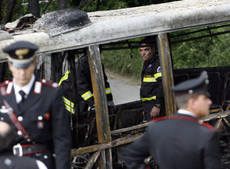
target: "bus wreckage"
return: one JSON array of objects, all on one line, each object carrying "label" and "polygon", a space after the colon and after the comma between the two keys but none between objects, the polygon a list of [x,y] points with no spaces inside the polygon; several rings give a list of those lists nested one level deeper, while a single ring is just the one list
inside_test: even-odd
[{"label": "bus wreckage", "polygon": [[[229,119],[230,111],[230,66],[220,66],[208,67],[175,69],[173,63],[172,46],[176,44],[202,39],[229,34],[230,20],[230,0],[184,0],[174,2],[154,5],[107,11],[101,11],[86,13],[82,11],[71,9],[48,13],[37,19],[32,16],[26,16],[12,23],[8,23],[0,32],[0,41],[1,81],[3,81],[6,73],[4,63],[7,61],[6,56],[1,49],[15,41],[22,40],[26,40],[41,46],[37,54],[39,62],[37,69],[40,76],[58,82],[66,70],[64,62],[71,68],[77,56],[81,53],[83,48],[87,48],[95,101],[95,105],[96,117],[94,121],[84,125],[91,129],[96,125],[97,130],[96,135],[97,141],[93,140],[93,145],[82,145],[80,144],[72,149],[72,155],[73,161],[72,168],[82,168],[89,169],[96,165],[100,168],[120,168],[124,167],[119,156],[119,147],[131,142],[135,140],[141,136],[145,128],[150,123],[139,123],[138,116],[142,111],[141,101],[138,101],[117,105],[109,109],[107,106],[107,102],[104,89],[103,76],[100,53],[106,50],[134,49],[138,48],[136,39],[147,36],[153,35],[157,35],[157,45],[162,71],[166,116],[170,116],[176,112],[176,108],[174,102],[174,97],[169,88],[177,83],[197,76],[201,71],[206,70],[210,78],[210,83],[209,90],[213,104],[210,115],[202,120],[211,123],[220,133],[220,145],[222,153],[222,164],[224,169],[230,167],[230,125]],[[136,118],[129,124],[125,123],[125,115]],[[90,134],[84,133],[85,142],[92,143],[87,139],[92,139]],[[69,52],[74,52],[73,58],[65,59]],[[209,32],[205,35],[196,35],[197,32]],[[188,33],[184,33],[185,30],[192,30]],[[177,37],[183,37],[178,40]]]}]

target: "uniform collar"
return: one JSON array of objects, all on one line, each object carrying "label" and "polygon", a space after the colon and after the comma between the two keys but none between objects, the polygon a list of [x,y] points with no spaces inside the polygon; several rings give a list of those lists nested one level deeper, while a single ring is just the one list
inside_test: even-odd
[{"label": "uniform collar", "polygon": [[20,90],[23,90],[25,93],[26,95],[25,96],[26,98],[29,94],[35,80],[35,78],[34,74],[33,74],[31,79],[29,83],[26,85],[22,87],[19,87],[19,86],[15,84],[15,80],[13,80],[14,89],[16,98],[16,102],[19,103],[21,100],[21,95],[19,93]]},{"label": "uniform collar", "polygon": [[152,63],[157,63],[158,61],[158,56],[156,55],[154,56],[153,56],[149,59],[144,62],[144,65],[148,65]]},{"label": "uniform collar", "polygon": [[181,114],[191,116],[196,118],[195,114],[191,112],[184,109],[179,109],[178,112],[178,114]]}]

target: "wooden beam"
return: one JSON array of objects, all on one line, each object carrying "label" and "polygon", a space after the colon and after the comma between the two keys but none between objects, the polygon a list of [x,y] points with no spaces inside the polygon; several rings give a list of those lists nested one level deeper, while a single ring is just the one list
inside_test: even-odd
[{"label": "wooden beam", "polygon": [[117,139],[112,141],[112,142],[105,144],[100,144],[84,147],[76,149],[78,150],[73,150],[71,154],[73,156],[79,155],[81,154],[88,153],[92,152],[99,151],[106,149],[115,147],[129,143],[134,141],[141,137],[143,134],[144,133],[140,133],[135,135],[130,136],[130,135],[123,137]]},{"label": "wooden beam", "polygon": [[162,80],[164,92],[165,107],[166,113],[168,116],[173,114],[176,112],[176,108],[174,94],[171,92],[170,87],[174,85],[174,81],[173,74],[171,58],[169,45],[168,38],[167,34],[159,34],[157,39],[158,51],[158,52],[160,56],[160,60],[162,75]]},{"label": "wooden beam", "polygon": [[100,151],[96,152],[95,152],[90,159],[87,164],[85,168],[83,169],[91,169],[94,165],[100,154]]},{"label": "wooden beam", "polygon": [[[111,142],[111,135],[109,119],[107,101],[105,91],[105,87],[103,74],[102,63],[101,65],[99,46],[97,45],[93,45],[95,46],[89,46],[88,57],[92,82],[94,99],[95,104],[96,116],[97,127],[98,141],[103,144]],[[107,150],[106,151],[106,152],[102,151],[101,153],[100,160],[101,168],[105,168],[112,169],[112,156],[111,149]]]},{"label": "wooden beam", "polygon": [[143,128],[148,126],[151,122],[146,122],[148,123],[145,123],[133,126],[125,128],[114,130],[111,132],[112,135],[121,134],[121,133],[130,131]]},{"label": "wooden beam", "polygon": [[227,111],[221,112],[210,114],[209,115],[202,118],[199,120],[205,121],[209,121],[213,119],[220,119],[224,118],[228,116],[230,116],[230,111],[229,110]]}]

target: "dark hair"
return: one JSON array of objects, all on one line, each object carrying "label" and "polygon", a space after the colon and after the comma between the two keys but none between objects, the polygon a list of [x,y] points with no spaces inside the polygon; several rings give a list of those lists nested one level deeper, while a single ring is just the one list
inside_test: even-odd
[{"label": "dark hair", "polygon": [[156,36],[148,36],[146,37],[142,40],[140,41],[139,46],[139,47],[143,46],[147,46],[146,45],[151,47],[155,47],[156,49]]},{"label": "dark hair", "polygon": [[0,152],[6,150],[8,150],[12,148],[15,142],[16,136],[17,136],[15,131],[9,126],[9,128],[7,128],[5,132],[0,133]]}]

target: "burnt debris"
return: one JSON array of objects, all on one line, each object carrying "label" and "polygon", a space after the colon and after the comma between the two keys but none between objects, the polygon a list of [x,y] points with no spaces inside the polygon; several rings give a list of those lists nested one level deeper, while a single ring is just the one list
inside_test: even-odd
[{"label": "burnt debris", "polygon": [[46,32],[51,36],[53,36],[57,35],[71,31],[80,29],[91,23],[91,22],[86,12],[77,9],[71,8],[67,9],[65,9],[52,12],[46,14],[36,21],[33,27],[34,30],[38,31],[42,30]]}]

